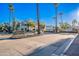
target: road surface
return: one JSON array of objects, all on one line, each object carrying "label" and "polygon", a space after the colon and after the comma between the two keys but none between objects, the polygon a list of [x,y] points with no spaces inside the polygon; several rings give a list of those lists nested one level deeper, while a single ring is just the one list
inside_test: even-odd
[{"label": "road surface", "polygon": [[[2,36],[0,36],[1,37],[0,44],[0,56],[20,56],[35,55],[42,55],[40,56],[47,55],[56,55],[54,54],[58,55],[62,53],[61,52],[69,42],[69,41],[73,40],[71,39],[75,37],[74,36],[73,34],[45,34],[47,35],[43,35],[32,37],[20,39],[2,39]],[[6,36],[3,36],[3,38],[6,38]],[[59,53],[57,53],[58,50]]]},{"label": "road surface", "polygon": [[78,35],[73,42],[69,48],[65,53],[65,55],[74,56],[79,56],[79,35]]}]

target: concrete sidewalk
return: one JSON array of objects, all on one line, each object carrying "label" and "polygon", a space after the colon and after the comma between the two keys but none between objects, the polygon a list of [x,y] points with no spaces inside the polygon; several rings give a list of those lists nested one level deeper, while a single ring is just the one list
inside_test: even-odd
[{"label": "concrete sidewalk", "polygon": [[[70,34],[69,35],[67,34],[67,35],[62,35],[62,34],[49,34],[48,35],[46,34],[46,35],[36,36],[37,37],[23,38],[23,39],[15,39],[15,40],[11,40],[9,39],[9,40],[7,39],[7,40],[2,40],[0,41],[0,55],[3,55],[3,56],[21,56],[21,55],[28,55],[35,51],[36,49],[40,48],[41,46],[42,48],[45,47],[47,45],[48,46],[48,44],[55,44],[56,42],[62,41],[72,37],[71,38],[75,36],[73,34],[70,35]],[[50,47],[53,47],[52,49],[50,49],[51,52],[53,50],[53,51],[58,48],[57,47],[53,45],[53,46]],[[47,49],[49,49],[49,47]],[[61,43],[60,43],[61,46]],[[63,44],[63,43],[62,43]],[[59,44],[58,44],[59,45]],[[53,46],[54,46],[54,47]],[[54,49],[54,50],[53,49]]]}]

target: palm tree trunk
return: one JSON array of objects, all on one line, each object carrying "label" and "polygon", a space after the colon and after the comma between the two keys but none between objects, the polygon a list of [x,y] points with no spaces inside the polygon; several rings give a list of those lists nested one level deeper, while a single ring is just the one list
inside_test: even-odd
[{"label": "palm tree trunk", "polygon": [[61,17],[61,23],[63,24],[62,14]]},{"label": "palm tree trunk", "polygon": [[37,5],[36,9],[37,7],[37,17],[38,29],[38,34],[40,34],[40,27],[39,16],[39,4],[37,3],[36,7]]},{"label": "palm tree trunk", "polygon": [[57,15],[58,11],[57,10],[58,8],[57,7],[55,8],[56,12],[56,34],[58,29],[57,26]]},{"label": "palm tree trunk", "polygon": [[58,3],[54,3],[55,8],[56,18],[56,24],[55,26],[56,34],[58,30],[57,23],[58,11]]}]

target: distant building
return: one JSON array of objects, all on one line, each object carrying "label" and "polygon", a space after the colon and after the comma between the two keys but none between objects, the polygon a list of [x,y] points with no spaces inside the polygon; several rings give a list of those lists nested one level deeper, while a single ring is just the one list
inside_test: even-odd
[{"label": "distant building", "polygon": [[27,27],[25,22],[21,22],[20,25],[19,30],[27,31]]},{"label": "distant building", "polygon": [[54,29],[54,27],[50,25],[51,26],[46,26],[46,31],[53,31]]}]

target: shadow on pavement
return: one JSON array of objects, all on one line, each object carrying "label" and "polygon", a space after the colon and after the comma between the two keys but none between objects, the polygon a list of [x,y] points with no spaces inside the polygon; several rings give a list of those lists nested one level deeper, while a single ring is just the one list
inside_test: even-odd
[{"label": "shadow on pavement", "polygon": [[[66,39],[62,39],[62,40],[55,43],[50,44],[46,45],[48,46],[40,47],[34,50],[29,54],[27,55],[28,54],[24,55],[25,57],[26,55],[29,56],[50,56],[63,46],[64,43],[65,45],[65,41],[66,42],[72,39],[73,38],[68,38]],[[66,44],[65,46],[67,46]]]},{"label": "shadow on pavement", "polygon": [[78,35],[73,42],[69,48],[65,53],[66,55],[71,56],[79,56],[79,35]]},{"label": "shadow on pavement", "polygon": [[16,38],[0,38],[0,40],[16,40]]}]

